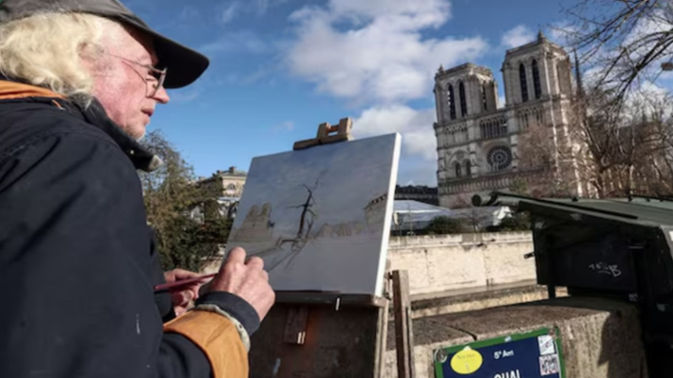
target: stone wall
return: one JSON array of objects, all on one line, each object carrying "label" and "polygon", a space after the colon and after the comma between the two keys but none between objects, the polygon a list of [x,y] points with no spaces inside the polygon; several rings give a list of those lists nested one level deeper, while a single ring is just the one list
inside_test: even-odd
[{"label": "stone wall", "polygon": [[[559,329],[567,378],[636,378],[648,376],[637,309],[631,304],[597,298],[567,297],[513,306],[499,307],[476,311],[414,319],[413,323],[416,378],[433,378],[433,353],[435,349],[518,333],[523,333],[545,327]],[[384,355],[383,377],[392,378],[397,377],[394,331],[394,326],[391,321],[388,328],[387,350]]]},{"label": "stone wall", "polygon": [[535,280],[535,265],[533,259],[525,259],[524,254],[534,251],[531,232],[512,232],[510,233],[489,233],[403,237],[392,237],[389,242],[388,255],[391,270],[403,269],[408,271],[410,282],[410,295],[415,296],[461,289],[466,289]]}]

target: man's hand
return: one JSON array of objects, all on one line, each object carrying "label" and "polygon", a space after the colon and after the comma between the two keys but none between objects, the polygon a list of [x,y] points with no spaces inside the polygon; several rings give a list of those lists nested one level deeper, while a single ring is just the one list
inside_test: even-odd
[{"label": "man's hand", "polygon": [[[171,296],[176,316],[179,316],[185,312],[190,304],[199,297],[199,289],[203,283],[209,279],[204,279],[203,282],[196,282],[189,284],[180,290],[171,291]],[[193,272],[182,269],[175,269],[170,271],[164,272],[164,277],[167,283],[170,283],[191,278],[198,277],[198,273]]]},{"label": "man's hand", "polygon": [[258,257],[252,257],[246,262],[246,253],[242,247],[236,247],[231,250],[229,255],[222,265],[218,273],[209,286],[209,291],[224,291],[237,295],[249,303],[257,312],[261,321],[266,315],[275,301],[275,294],[268,281],[268,274],[263,268],[263,260]]}]

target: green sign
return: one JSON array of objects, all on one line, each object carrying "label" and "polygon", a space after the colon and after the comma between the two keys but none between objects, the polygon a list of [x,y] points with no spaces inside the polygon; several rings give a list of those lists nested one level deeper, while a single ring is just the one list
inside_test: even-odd
[{"label": "green sign", "polygon": [[434,356],[435,378],[441,378],[565,378],[565,368],[563,362],[559,332],[557,328],[552,329],[542,328],[528,333],[516,334],[435,350]]}]

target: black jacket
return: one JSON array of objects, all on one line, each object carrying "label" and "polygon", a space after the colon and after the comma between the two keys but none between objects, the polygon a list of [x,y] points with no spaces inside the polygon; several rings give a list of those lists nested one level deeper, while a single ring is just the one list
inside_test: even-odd
[{"label": "black jacket", "polygon": [[[210,364],[201,349],[182,335],[162,332],[162,318],[171,315],[170,298],[155,298],[152,287],[163,280],[156,253],[152,251],[152,234],[147,224],[136,168],[148,168],[153,156],[127,136],[108,118],[97,102],[85,110],[66,100],[33,93],[4,95],[0,89],[0,289],[0,377],[98,377],[208,377],[211,373]],[[215,303],[236,317],[251,334],[258,326],[259,320],[253,308],[240,298],[223,292],[202,297],[201,302]]]}]

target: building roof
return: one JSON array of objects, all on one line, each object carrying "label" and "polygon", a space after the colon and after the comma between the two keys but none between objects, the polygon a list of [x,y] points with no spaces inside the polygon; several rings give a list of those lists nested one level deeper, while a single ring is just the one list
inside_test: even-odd
[{"label": "building roof", "polygon": [[449,209],[413,200],[394,200],[394,211],[397,212],[422,213],[435,212],[445,212],[450,213],[453,211]]},{"label": "building roof", "polygon": [[496,224],[503,217],[510,212],[508,208],[501,206],[476,207],[460,209],[450,209],[412,200],[394,200],[394,211],[397,215],[398,219],[403,218],[403,223],[428,223],[437,217],[444,216],[455,219],[468,219],[470,218],[481,219],[485,225]]},{"label": "building roof", "polygon": [[449,209],[440,207],[417,201],[411,200],[395,200],[393,213],[394,213],[398,223],[398,227],[403,227],[403,225],[409,225],[413,224],[417,227],[426,227],[435,217],[444,216],[452,216],[453,211]]},{"label": "building roof", "polygon": [[436,78],[451,76],[457,73],[466,72],[472,72],[480,74],[487,76],[494,76],[490,68],[484,66],[480,66],[470,62],[468,62],[448,69],[444,69],[441,65],[436,74],[435,77]]},{"label": "building roof", "polygon": [[631,200],[622,198],[606,199],[539,199],[506,193],[496,193],[500,202],[515,204],[522,210],[528,210],[543,214],[563,214],[577,217],[582,215],[593,218],[648,227],[657,227],[661,225],[673,226],[673,202],[665,200],[654,200],[649,202],[644,199]]},{"label": "building roof", "polygon": [[554,50],[560,53],[567,55],[566,51],[559,45],[548,40],[540,30],[536,39],[535,40],[525,44],[511,48],[506,51],[506,57],[513,55],[524,54],[528,52],[529,50],[536,49],[538,45],[543,44],[549,45]]}]

